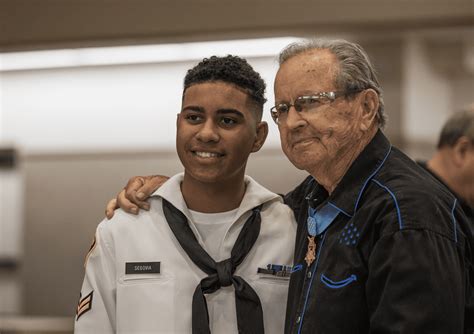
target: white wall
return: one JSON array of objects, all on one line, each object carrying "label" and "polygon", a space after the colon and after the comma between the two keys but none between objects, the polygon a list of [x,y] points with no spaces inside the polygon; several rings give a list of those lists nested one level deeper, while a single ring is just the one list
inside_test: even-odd
[{"label": "white wall", "polygon": [[402,130],[405,138],[410,141],[421,141],[430,142],[441,128],[446,117],[452,110],[451,90],[448,80],[433,69],[429,61],[430,55],[427,49],[423,44],[423,40],[414,36],[409,36],[406,41],[403,54],[404,58],[404,66],[402,87],[403,91],[403,102],[404,114]]},{"label": "white wall", "polygon": [[[132,149],[136,148],[151,149],[174,148],[176,115],[181,108],[182,81],[187,70],[195,64],[190,62],[138,65],[38,70],[5,73],[2,77],[3,85],[3,115],[2,140],[15,143],[28,152],[43,151],[60,151],[79,150],[84,151]],[[249,60],[268,82],[272,82],[276,64],[272,58]],[[279,146],[276,128],[271,131],[267,146]],[[266,121],[271,121],[266,111],[265,115]]]},{"label": "white wall", "polygon": [[[95,63],[79,62],[79,67],[62,62],[59,69],[49,65],[41,67],[38,60],[25,69],[12,64],[9,69],[6,60],[20,62],[26,55],[20,54],[15,58],[11,55],[4,55],[3,73],[0,66],[0,96],[1,100],[0,121],[0,141],[13,143],[27,153],[86,151],[111,151],[143,149],[174,149],[176,114],[180,111],[183,79],[188,69],[192,67],[205,56],[213,55],[211,50],[207,55],[196,51],[181,61],[173,61],[166,57],[154,62],[142,56],[134,65],[132,61],[117,60],[117,64],[106,64],[103,54]],[[284,39],[258,56],[257,52],[236,46],[230,46],[224,51],[218,42],[215,54],[225,54],[230,53],[245,56],[266,81],[268,102],[265,107],[264,119],[273,124],[268,109],[273,103],[273,81],[277,66],[275,54],[290,40]],[[279,140],[276,126],[270,124],[270,132],[266,147],[279,147]],[[110,51],[110,57],[120,56]],[[35,53],[30,53],[29,59],[34,58]],[[44,56],[39,52],[39,58]],[[116,52],[124,49],[120,48]]]}]

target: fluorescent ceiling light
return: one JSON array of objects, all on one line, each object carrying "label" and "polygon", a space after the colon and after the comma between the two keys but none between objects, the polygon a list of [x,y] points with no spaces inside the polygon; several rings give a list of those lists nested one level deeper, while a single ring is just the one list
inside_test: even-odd
[{"label": "fluorescent ceiling light", "polygon": [[301,39],[292,37],[255,39],[224,41],[171,44],[113,47],[56,50],[7,53],[0,54],[0,71],[7,71],[54,68],[110,65],[171,62],[199,60],[212,55],[224,56],[230,54],[248,57],[276,56],[283,47]]}]

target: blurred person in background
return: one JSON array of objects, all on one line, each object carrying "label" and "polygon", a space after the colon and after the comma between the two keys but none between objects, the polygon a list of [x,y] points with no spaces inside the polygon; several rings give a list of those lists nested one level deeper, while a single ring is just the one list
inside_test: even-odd
[{"label": "blurred person in background", "polygon": [[425,168],[451,191],[458,199],[460,204],[470,219],[474,228],[474,214],[473,210],[474,206],[474,104],[471,105],[463,110],[452,115],[447,121],[443,127],[438,142],[437,149],[433,156],[425,163],[419,163]]},{"label": "blurred person in background", "polygon": [[228,56],[205,59],[187,72],[184,82],[181,110],[177,118],[176,150],[185,171],[171,178],[158,190],[152,194],[149,210],[135,216],[119,210],[112,220],[100,222],[86,261],[86,271],[76,315],[75,333],[238,333],[277,333],[283,332],[285,311],[296,226],[293,214],[280,196],[267,190],[245,174],[246,163],[250,154],[259,150],[265,141],[268,130],[267,123],[261,121],[264,101],[265,82],[243,58]]},{"label": "blurred person in background", "polygon": [[[282,149],[288,158],[297,168],[305,170],[311,175],[285,196],[285,201],[293,210],[298,223],[293,270],[291,275],[285,326],[285,333],[455,333],[470,332],[467,320],[474,316],[468,304],[472,258],[472,250],[469,244],[471,230],[466,216],[452,194],[412,160],[392,145],[382,132],[386,121],[382,91],[373,67],[364,51],[359,45],[343,40],[315,40],[290,45],[281,52],[274,88],[276,105],[271,108],[271,114],[279,129]],[[127,210],[147,209],[147,203],[143,201],[162,181],[161,176],[133,177],[125,189],[107,205],[107,216],[119,205]]]}]

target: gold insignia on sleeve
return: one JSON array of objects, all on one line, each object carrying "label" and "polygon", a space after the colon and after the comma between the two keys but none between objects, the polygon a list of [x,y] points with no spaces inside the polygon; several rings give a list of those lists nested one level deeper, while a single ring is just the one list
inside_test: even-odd
[{"label": "gold insignia on sleeve", "polygon": [[94,234],[94,238],[92,243],[88,251],[88,252],[85,257],[84,264],[84,268],[86,267],[87,263],[88,260],[92,252],[95,248],[97,244],[96,240],[96,236]]},{"label": "gold insignia on sleeve", "polygon": [[85,313],[92,309],[92,305],[93,295],[93,291],[91,291],[88,295],[81,299],[82,295],[82,293],[81,292],[76,312],[76,321]]}]

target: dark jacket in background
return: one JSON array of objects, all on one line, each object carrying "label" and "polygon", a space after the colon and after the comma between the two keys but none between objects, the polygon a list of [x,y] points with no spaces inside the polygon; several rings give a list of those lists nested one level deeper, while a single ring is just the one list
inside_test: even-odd
[{"label": "dark jacket in background", "polygon": [[[439,176],[428,168],[426,162],[422,161],[418,161],[417,163],[439,182],[445,186],[458,200],[461,207],[465,213],[468,218],[470,225],[462,227],[472,230],[466,235],[474,236],[474,208],[468,205],[466,201],[449,187]],[[470,292],[470,296],[468,304],[466,308],[466,312],[465,323],[466,333],[473,334],[474,332],[474,264],[471,258]],[[474,249],[474,237],[471,237],[470,243],[472,251]]]}]

